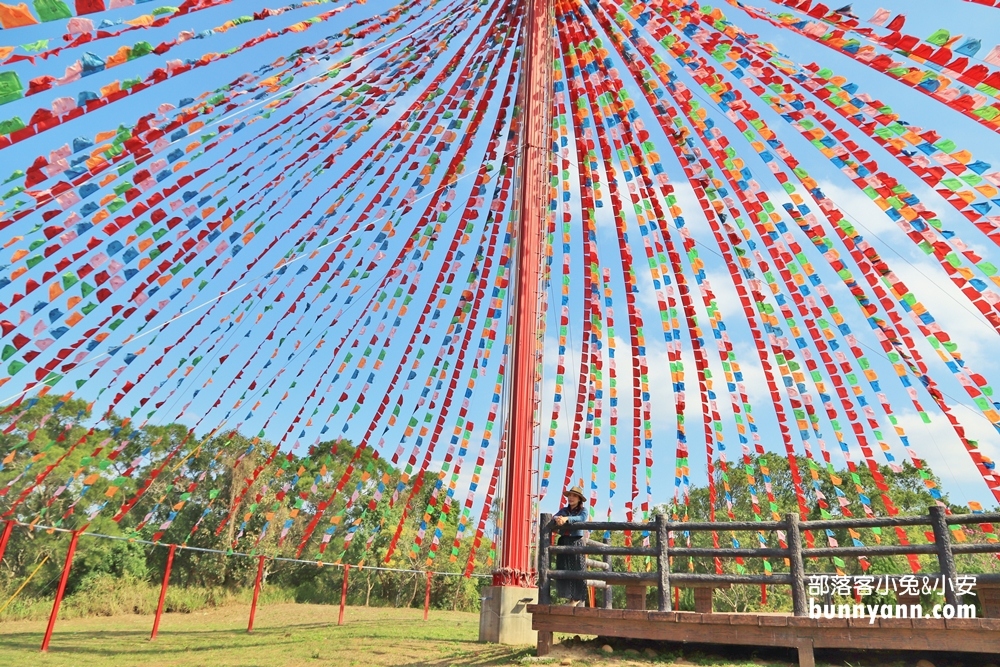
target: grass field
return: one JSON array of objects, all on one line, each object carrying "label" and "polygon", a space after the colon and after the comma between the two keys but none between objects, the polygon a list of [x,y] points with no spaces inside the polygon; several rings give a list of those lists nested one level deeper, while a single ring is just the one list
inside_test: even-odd
[{"label": "grass field", "polygon": [[[47,655],[38,652],[46,623],[37,621],[0,622],[0,666],[40,666],[141,665],[145,667],[234,666],[366,666],[467,665],[474,666],[547,664],[597,667],[713,665],[721,667],[791,666],[792,654],[759,649],[735,648],[728,653],[707,652],[696,647],[647,643],[617,644],[611,656],[600,651],[603,642],[570,640],[556,646],[550,658],[535,659],[533,648],[517,648],[477,643],[478,615],[459,612],[432,611],[428,623],[422,620],[422,610],[348,607],[344,626],[336,626],[338,607],[300,604],[276,604],[259,607],[253,635],[246,634],[249,606],[237,605],[188,614],[166,614],[162,620],[158,640],[148,641],[153,617],[136,615],[60,620]],[[828,661],[819,656],[819,665],[910,667],[921,657],[830,655]],[[932,656],[934,667],[984,667],[981,656],[961,660]]]}]

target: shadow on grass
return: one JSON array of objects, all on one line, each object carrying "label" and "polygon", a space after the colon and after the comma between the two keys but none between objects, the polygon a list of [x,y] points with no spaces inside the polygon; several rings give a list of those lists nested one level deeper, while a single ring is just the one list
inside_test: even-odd
[{"label": "shadow on grass", "polygon": [[[341,626],[328,622],[301,623],[273,626],[258,626],[251,635],[242,627],[176,630],[161,626],[158,641],[150,642],[148,629],[69,631],[60,636],[57,629],[49,650],[50,655],[63,657],[82,655],[112,659],[129,655],[140,661],[147,656],[198,655],[221,651],[252,651],[259,648],[270,650],[297,647],[309,642],[337,640],[337,636],[290,636],[295,633],[344,630],[343,639],[386,638],[408,643],[431,642],[439,645],[445,654],[416,662],[402,663],[399,667],[415,667],[420,664],[441,667],[458,664],[484,667],[508,664],[534,652],[534,648],[526,647],[514,650],[494,645],[487,647],[473,640],[442,636],[417,639],[398,635],[399,628],[378,620],[357,620]],[[41,632],[19,632],[0,635],[6,652],[38,653],[42,637]]]},{"label": "shadow on grass", "polygon": [[[453,656],[430,661],[422,660],[418,662],[404,663],[397,667],[448,667],[459,664],[464,666],[483,667],[498,665],[508,665],[517,663],[524,657],[535,654],[535,650],[532,646],[513,650],[498,646],[488,648],[472,650],[468,653],[463,653]],[[476,642],[461,642],[474,646],[482,646]]]}]

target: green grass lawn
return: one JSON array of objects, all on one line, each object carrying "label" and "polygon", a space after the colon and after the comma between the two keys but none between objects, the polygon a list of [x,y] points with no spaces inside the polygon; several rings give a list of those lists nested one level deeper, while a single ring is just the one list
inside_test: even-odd
[{"label": "green grass lawn", "polygon": [[165,614],[155,643],[148,640],[153,617],[137,615],[66,620],[58,622],[47,656],[38,652],[46,623],[35,621],[0,622],[0,665],[144,665],[148,666],[241,665],[281,666],[304,665],[487,665],[514,664],[533,650],[476,643],[479,616],[467,613],[434,611],[425,623],[420,609],[347,608],[344,626],[337,627],[337,606],[281,604],[258,607],[253,634],[246,634],[249,606],[239,605],[186,614]]},{"label": "green grass lawn", "polygon": [[[478,643],[478,614],[432,610],[429,622],[422,621],[422,610],[348,607],[344,626],[337,626],[337,606],[297,604],[272,604],[259,607],[253,635],[246,634],[249,605],[237,605],[186,614],[166,614],[162,620],[158,640],[149,642],[152,616],[130,615],[59,620],[48,654],[39,653],[45,621],[0,622],[0,663],[3,667],[26,666],[210,666],[362,666],[469,665],[473,666],[549,664],[599,667],[711,665],[717,667],[791,667],[793,656],[788,651],[735,647],[727,649],[619,640],[610,655],[599,651],[603,642],[569,640],[555,646],[550,658],[535,659],[533,647],[510,647]],[[985,667],[982,656],[896,655],[863,655],[831,654],[818,656],[818,664],[845,667],[911,667],[922,657],[930,657],[936,667]]]}]

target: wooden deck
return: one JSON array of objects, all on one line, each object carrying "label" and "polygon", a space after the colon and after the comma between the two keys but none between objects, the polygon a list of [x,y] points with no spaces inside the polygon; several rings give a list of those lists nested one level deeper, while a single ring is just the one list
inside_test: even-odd
[{"label": "wooden deck", "polygon": [[813,648],[834,648],[991,653],[1000,655],[1000,618],[960,619],[877,619],[871,624],[869,619],[817,619],[787,615],[673,612],[575,607],[559,605],[527,605],[532,617],[532,626],[538,633],[538,656],[550,652],[553,632],[587,635],[712,644],[789,647],[798,649],[800,667],[815,667]]}]

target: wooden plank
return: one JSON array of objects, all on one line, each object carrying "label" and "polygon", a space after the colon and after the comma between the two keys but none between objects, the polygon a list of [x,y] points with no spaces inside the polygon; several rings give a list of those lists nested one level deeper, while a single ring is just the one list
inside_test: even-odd
[{"label": "wooden plank", "polygon": [[758,615],[758,624],[763,627],[768,626],[788,626],[788,616],[779,615]]},{"label": "wooden plank", "polygon": [[945,627],[950,630],[982,630],[981,620],[979,619],[945,619]]},{"label": "wooden plank", "polygon": [[724,614],[716,614],[713,613],[709,614],[704,614],[703,623],[710,625],[730,625],[730,618]]},{"label": "wooden plank", "polygon": [[678,621],[681,623],[695,623],[700,624],[704,622],[705,614],[694,612],[678,612]]},{"label": "wooden plank", "polygon": [[756,614],[731,614],[730,625],[743,625],[756,626],[758,625],[757,616]]},{"label": "wooden plank", "polygon": [[649,611],[648,616],[649,620],[664,623],[676,623],[678,618],[678,612],[672,611],[663,612],[657,611]]},{"label": "wooden plank", "polygon": [[574,616],[574,607],[567,605],[552,605],[549,610],[549,614],[556,616]]},{"label": "wooden plank", "polygon": [[[813,619],[774,615],[746,614],[719,614],[705,615],[687,612],[668,612],[572,608],[574,615],[564,614],[561,607],[550,607],[548,613],[533,613],[532,627],[540,632],[556,632],[671,641],[760,646],[785,646],[799,649],[802,656],[807,654],[803,647],[973,652],[1000,652],[1000,619],[956,619],[950,623],[939,619],[882,619],[871,625],[868,619]],[[610,612],[621,612],[621,618],[611,617]]]}]

